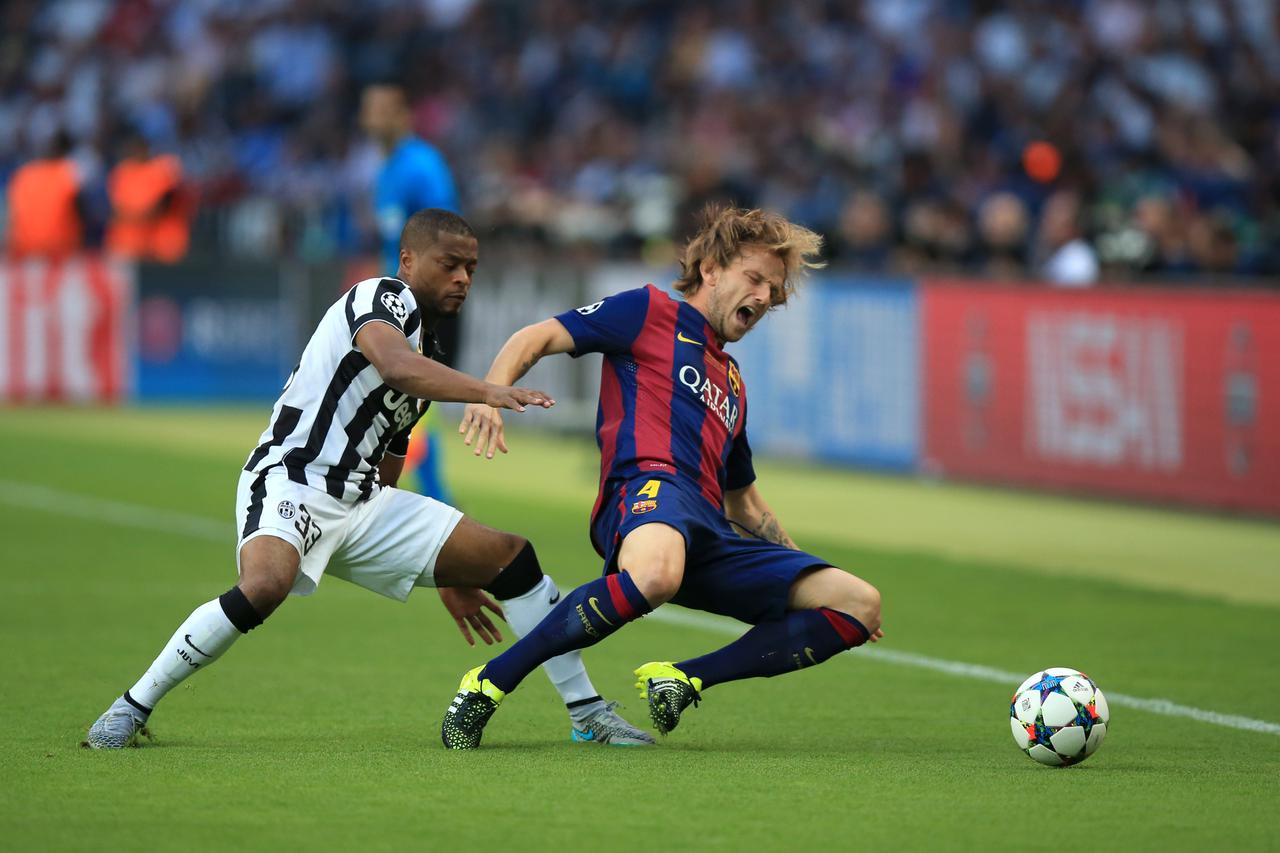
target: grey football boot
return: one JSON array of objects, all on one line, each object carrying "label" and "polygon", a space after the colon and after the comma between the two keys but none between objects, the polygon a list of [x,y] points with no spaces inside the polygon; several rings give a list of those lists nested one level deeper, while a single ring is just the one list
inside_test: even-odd
[{"label": "grey football boot", "polygon": [[93,749],[120,749],[136,745],[140,736],[151,737],[146,725],[149,715],[122,695],[105,711],[89,729],[86,739],[81,745]]},{"label": "grey football boot", "polygon": [[648,733],[631,724],[614,711],[620,703],[610,702],[582,720],[574,723],[571,730],[571,738],[576,743],[595,743],[619,746],[643,746],[656,744],[655,739]]}]

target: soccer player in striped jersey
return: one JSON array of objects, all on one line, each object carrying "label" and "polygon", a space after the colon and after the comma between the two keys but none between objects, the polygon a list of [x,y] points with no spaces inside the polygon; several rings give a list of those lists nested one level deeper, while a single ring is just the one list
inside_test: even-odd
[{"label": "soccer player in striped jersey", "polygon": [[[526,406],[550,407],[554,402],[542,392],[481,381],[433,361],[435,321],[457,314],[467,296],[478,258],[478,243],[470,226],[457,215],[437,208],[415,212],[402,230],[398,276],[361,281],[327,310],[275,404],[267,427],[242,470],[236,497],[239,583],[196,609],[179,627],[146,672],[89,729],[86,746],[117,749],[136,742],[157,702],[178,684],[222,656],[238,638],[259,625],[291,594],[310,595],[326,573],[403,602],[417,586],[435,587],[466,641],[474,646],[473,631],[488,644],[503,638],[486,610],[506,619],[518,635],[535,628],[561,595],[540,567],[533,546],[520,536],[485,527],[437,500],[395,488],[412,428],[431,401],[473,402],[522,412]],[[653,744],[652,736],[626,722],[596,693],[576,652],[546,661],[546,671],[568,706],[574,741],[630,745]]]},{"label": "soccer player in striped jersey", "polygon": [[[747,433],[747,397],[738,364],[723,348],[747,335],[772,307],[785,304],[821,246],[821,237],[776,215],[756,210],[711,208],[703,226],[686,247],[678,300],[652,285],[621,293],[518,331],[498,354],[486,378],[501,385],[517,381],[541,358],[554,353],[604,354],[596,435],[601,451],[601,482],[590,525],[592,543],[605,561],[604,576],[567,593],[541,624],[499,656],[467,673],[443,719],[442,740],[451,749],[478,747],[484,727],[503,698],[545,659],[594,644],[667,601],[736,618],[754,627],[727,647],[679,662],[650,662],[635,670],[655,727],[664,735],[675,728],[683,711],[713,685],[746,678],[775,676],[823,662],[839,652],[880,638],[880,595],[871,584],[795,547],[756,486]],[[501,417],[495,407],[468,405],[461,427],[477,455],[506,449]]]}]

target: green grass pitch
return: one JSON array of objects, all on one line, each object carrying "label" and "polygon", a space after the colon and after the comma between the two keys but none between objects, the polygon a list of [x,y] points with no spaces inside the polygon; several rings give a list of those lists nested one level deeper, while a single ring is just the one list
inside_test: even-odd
[{"label": "green grass pitch", "polygon": [[[5,688],[0,735],[0,837],[6,850],[619,849],[776,850],[835,849],[1275,849],[1280,840],[1280,736],[1112,704],[1113,727],[1099,753],[1078,768],[1048,770],[1017,753],[1004,716],[1015,685],[927,669],[858,651],[789,677],[717,686],[660,747],[635,751],[573,745],[553,690],[537,674],[498,711],[477,753],[449,754],[439,745],[438,723],[462,672],[487,658],[485,648],[468,649],[428,589],[401,606],[332,579],[308,600],[294,600],[216,665],[175,690],[153,717],[156,743],[115,755],[78,749],[88,723],[141,672],[183,616],[234,581],[231,522],[237,470],[266,419],[262,410],[0,410],[0,634]],[[1057,664],[1085,669],[1105,691],[1280,724],[1280,526],[1261,522],[776,465],[761,464],[761,489],[803,546],[872,580],[885,595],[885,649],[1023,674]],[[596,575],[599,565],[584,536],[596,471],[591,445],[515,432],[510,456],[485,464],[453,448],[448,463],[464,509],[479,520],[526,534],[563,589]],[[644,660],[682,658],[719,646],[728,636],[703,626],[646,619],[585,653],[596,685],[638,722],[645,716],[629,671]]]}]

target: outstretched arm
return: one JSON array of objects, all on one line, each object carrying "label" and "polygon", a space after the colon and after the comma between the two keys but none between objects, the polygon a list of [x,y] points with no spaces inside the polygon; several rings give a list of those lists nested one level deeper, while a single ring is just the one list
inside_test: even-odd
[{"label": "outstretched arm", "polygon": [[[523,328],[511,336],[498,353],[486,376],[487,381],[499,386],[506,386],[519,380],[544,356],[569,352],[575,349],[574,340],[560,320],[553,318]],[[507,454],[501,414],[492,405],[475,404],[467,406],[459,430],[468,446],[474,445],[474,455],[493,459],[496,449]]]},{"label": "outstretched arm", "polygon": [[796,545],[783,529],[771,509],[765,501],[754,483],[743,488],[727,492],[725,496],[725,514],[727,519],[756,538],[773,542],[794,550],[798,550]]},{"label": "outstretched arm", "polygon": [[574,340],[561,322],[554,318],[522,328],[510,337],[500,350],[486,375],[486,380],[499,385],[510,385],[520,379],[544,356],[569,352],[575,349]]},{"label": "outstretched arm", "polygon": [[483,403],[487,405],[524,411],[527,404],[548,408],[555,403],[549,396],[539,391],[508,387],[480,380],[427,358],[414,350],[400,331],[386,322],[369,322],[359,329],[355,343],[377,370],[385,383],[394,389],[420,399],[447,402]]}]

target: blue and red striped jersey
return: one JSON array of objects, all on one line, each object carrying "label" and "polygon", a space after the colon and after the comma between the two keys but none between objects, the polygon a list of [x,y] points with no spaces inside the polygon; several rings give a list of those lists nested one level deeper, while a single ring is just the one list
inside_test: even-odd
[{"label": "blue and red striped jersey", "polygon": [[748,486],[756,479],[746,432],[746,395],[738,365],[719,345],[711,327],[699,311],[650,284],[556,316],[574,339],[574,357],[595,351],[603,354],[596,432],[601,454],[600,493],[592,513],[593,524],[604,501],[626,481],[648,473],[667,473],[694,486],[715,507],[723,512],[723,492]]}]

